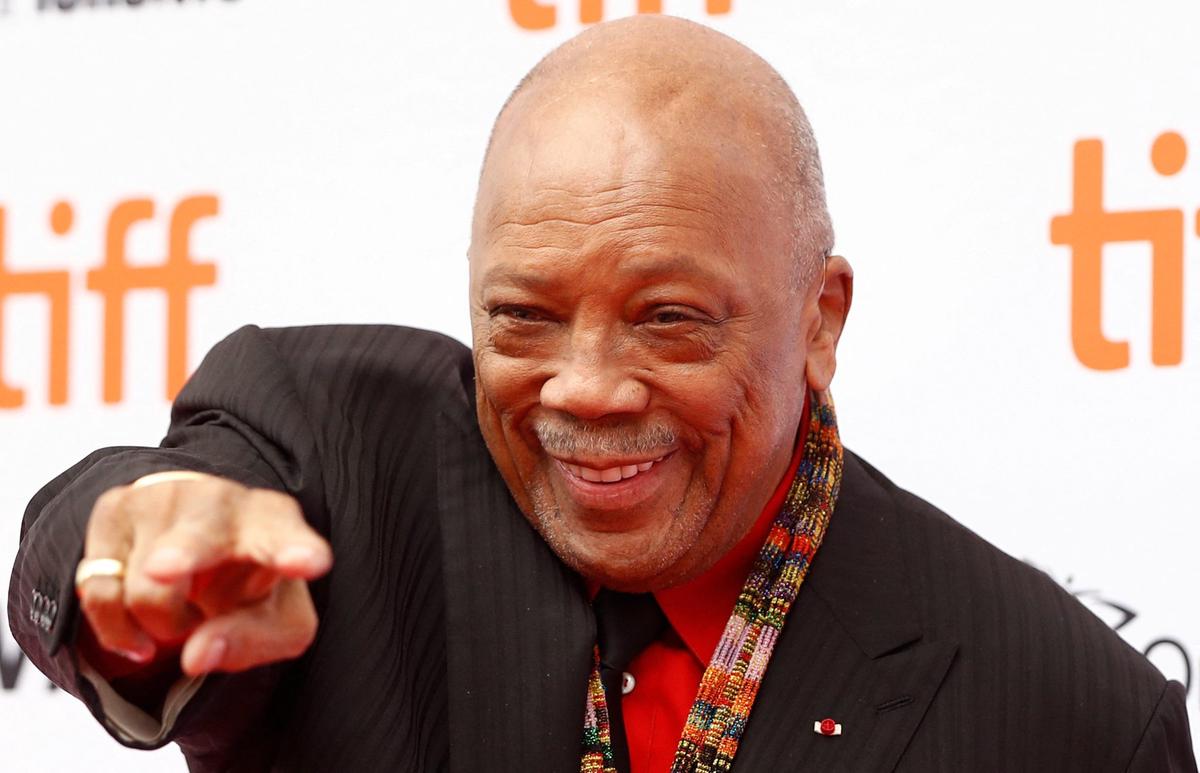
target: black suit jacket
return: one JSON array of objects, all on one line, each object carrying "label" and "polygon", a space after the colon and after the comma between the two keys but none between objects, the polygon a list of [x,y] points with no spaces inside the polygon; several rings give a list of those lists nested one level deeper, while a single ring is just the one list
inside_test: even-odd
[{"label": "black suit jacket", "polygon": [[[580,579],[559,562],[517,510],[479,435],[475,419],[472,363],[466,347],[438,334],[401,328],[344,326],[269,330],[246,327],[216,346],[177,399],[161,449],[107,448],[91,455],[38,492],[25,515],[9,601],[12,631],[32,660],[53,680],[82,699],[112,731],[90,683],[80,677],[71,644],[79,621],[71,582],[91,504],[101,491],[160,469],[195,469],[290,492],[333,546],[336,566],[312,588],[321,621],[317,640],[302,659],[237,675],[210,676],[171,730],[194,770],[412,771],[578,771],[584,699],[595,625]],[[777,646],[736,760],[739,771],[1195,771],[1183,693],[1046,576],[1005,555],[847,452],[842,491],[825,540]],[[813,722],[827,716],[842,722],[843,736],[814,734]]]}]

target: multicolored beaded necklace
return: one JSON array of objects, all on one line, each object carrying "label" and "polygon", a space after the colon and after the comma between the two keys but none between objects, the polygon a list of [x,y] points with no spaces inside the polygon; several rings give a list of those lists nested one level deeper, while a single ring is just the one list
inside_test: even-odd
[{"label": "multicolored beaded necklace", "polygon": [[[775,522],[748,576],[719,643],[706,670],[677,747],[671,773],[709,773],[730,770],[765,671],[787,615],[822,540],[837,498],[842,475],[843,457],[832,400],[827,394],[815,395],[803,457]],[[615,773],[608,709],[601,680],[598,646],[588,684],[580,773]]]}]

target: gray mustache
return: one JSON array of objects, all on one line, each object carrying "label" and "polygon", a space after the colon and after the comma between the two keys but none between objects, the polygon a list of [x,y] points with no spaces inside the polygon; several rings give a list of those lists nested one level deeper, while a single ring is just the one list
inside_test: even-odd
[{"label": "gray mustache", "polygon": [[545,450],[554,456],[625,456],[654,455],[675,445],[677,438],[676,433],[669,427],[659,424],[641,426],[599,425],[568,418],[540,418],[533,423],[533,430]]}]

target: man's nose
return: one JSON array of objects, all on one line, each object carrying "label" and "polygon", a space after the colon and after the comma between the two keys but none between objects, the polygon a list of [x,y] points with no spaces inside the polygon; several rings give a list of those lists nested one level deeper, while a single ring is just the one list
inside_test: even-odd
[{"label": "man's nose", "polygon": [[540,395],[544,407],[570,414],[580,419],[595,419],[614,414],[638,413],[648,408],[649,390],[645,384],[632,376],[630,369],[609,359],[595,356],[576,356],[566,362],[543,384]]}]

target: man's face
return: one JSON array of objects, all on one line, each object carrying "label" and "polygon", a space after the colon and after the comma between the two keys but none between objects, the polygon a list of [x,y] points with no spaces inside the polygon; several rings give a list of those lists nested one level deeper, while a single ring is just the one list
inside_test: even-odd
[{"label": "man's face", "polygon": [[814,292],[795,289],[790,212],[770,207],[763,185],[771,172],[736,146],[623,118],[619,107],[556,103],[501,126],[480,188],[472,244],[470,293],[480,427],[496,463],[522,510],[561,558],[586,577],[616,589],[645,590],[679,583],[705,570],[746,532],[785,470],[792,451],[805,393],[805,331],[817,316]]}]

